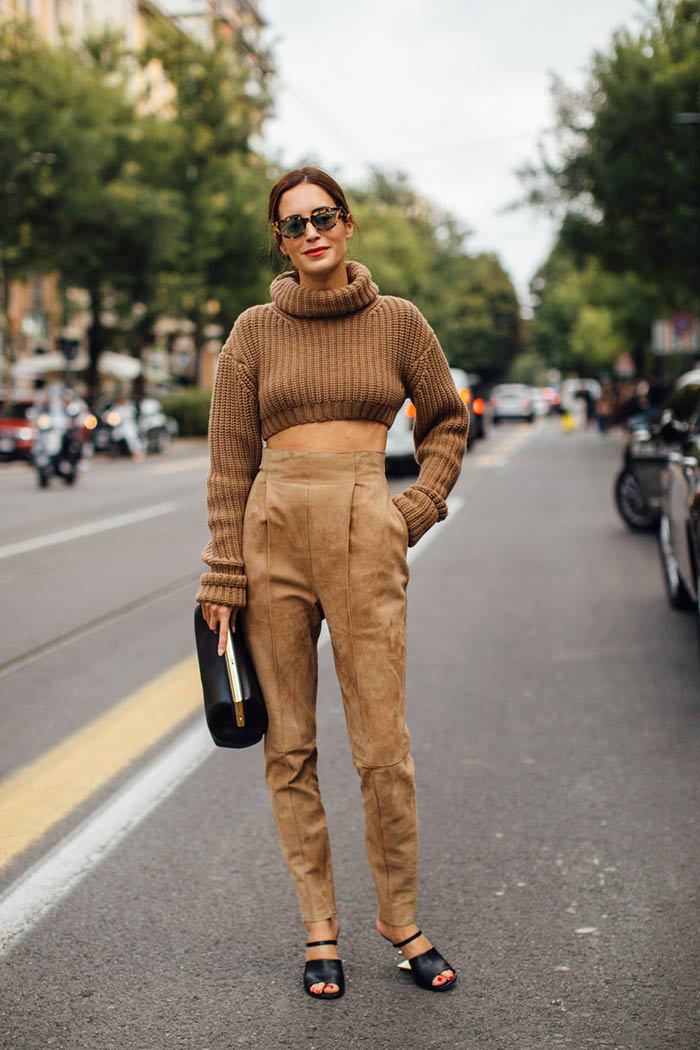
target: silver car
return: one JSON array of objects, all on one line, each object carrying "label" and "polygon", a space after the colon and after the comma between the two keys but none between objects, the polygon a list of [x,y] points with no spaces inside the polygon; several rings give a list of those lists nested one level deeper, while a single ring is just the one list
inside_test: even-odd
[{"label": "silver car", "polygon": [[535,418],[535,409],[530,387],[524,384],[510,383],[495,386],[491,392],[490,401],[492,412],[492,423],[497,424],[505,420],[522,420],[532,423]]}]

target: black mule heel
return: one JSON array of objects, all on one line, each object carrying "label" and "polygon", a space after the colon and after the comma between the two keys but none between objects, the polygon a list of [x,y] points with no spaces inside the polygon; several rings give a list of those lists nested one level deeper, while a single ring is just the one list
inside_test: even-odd
[{"label": "black mule heel", "polygon": [[[341,998],[344,994],[345,986],[342,961],[337,959],[320,959],[306,962],[304,970],[304,988],[306,993],[315,1000],[333,1000]],[[322,982],[326,984],[335,984],[339,990],[333,993],[315,993],[310,990],[312,986]],[[307,942],[307,948],[329,945],[337,945],[337,939],[312,942]]]},{"label": "black mule heel", "polygon": [[[446,991],[453,987],[457,980],[457,972],[434,947],[410,959],[405,959],[398,967],[403,970],[411,972],[415,982],[421,988],[435,992],[441,992]],[[440,985],[434,985],[432,980],[445,970],[451,970],[454,974],[453,978]],[[401,942],[391,942],[395,948],[400,949],[422,935],[422,931],[418,929],[418,932]]]}]

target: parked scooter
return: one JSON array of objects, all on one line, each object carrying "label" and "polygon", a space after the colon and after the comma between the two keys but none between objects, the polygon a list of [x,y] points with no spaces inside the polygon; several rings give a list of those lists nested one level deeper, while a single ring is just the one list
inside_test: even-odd
[{"label": "parked scooter", "polygon": [[83,414],[83,407],[77,400],[65,405],[62,421],[47,411],[41,412],[36,419],[36,432],[32,448],[32,461],[37,471],[38,486],[44,488],[48,487],[53,476],[61,479],[69,486],[75,484],[79,470],[79,464],[83,454],[83,426],[81,418]]},{"label": "parked scooter", "polygon": [[661,472],[667,458],[667,450],[651,417],[644,417],[640,415],[629,421],[630,435],[624,452],[623,466],[615,481],[614,496],[617,509],[626,525],[634,531],[650,531],[658,527],[661,514]]},{"label": "parked scooter", "polygon": [[159,453],[167,451],[172,437],[177,435],[177,423],[166,416],[159,401],[149,396],[136,403],[122,396],[117,401],[103,406],[98,425],[93,436],[93,443],[95,452],[106,452],[115,457],[129,455],[135,459],[141,459],[145,453]]}]

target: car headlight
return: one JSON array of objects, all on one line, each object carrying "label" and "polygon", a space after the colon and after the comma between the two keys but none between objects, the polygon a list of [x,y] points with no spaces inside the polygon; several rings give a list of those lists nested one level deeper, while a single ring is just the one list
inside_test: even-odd
[{"label": "car headlight", "polygon": [[18,440],[25,441],[31,441],[33,437],[34,433],[33,429],[29,427],[22,427],[18,429],[16,436]]}]

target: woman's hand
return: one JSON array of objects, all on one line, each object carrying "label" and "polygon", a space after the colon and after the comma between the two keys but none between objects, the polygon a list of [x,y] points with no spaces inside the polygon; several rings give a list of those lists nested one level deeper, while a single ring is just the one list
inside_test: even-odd
[{"label": "woman's hand", "polygon": [[202,613],[204,618],[211,630],[218,634],[218,652],[219,656],[223,655],[226,649],[229,626],[234,633],[237,609],[211,602],[202,602]]}]

